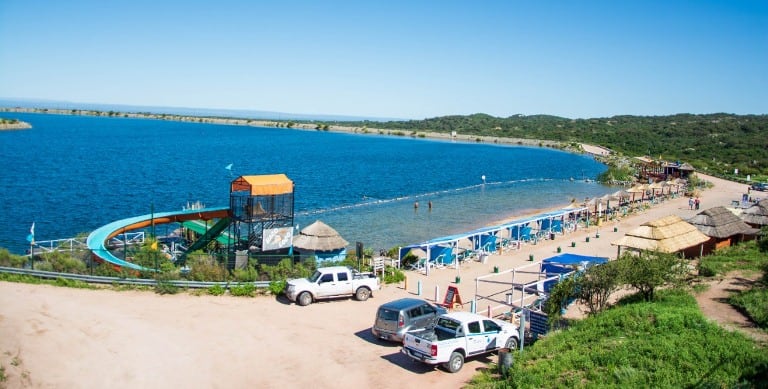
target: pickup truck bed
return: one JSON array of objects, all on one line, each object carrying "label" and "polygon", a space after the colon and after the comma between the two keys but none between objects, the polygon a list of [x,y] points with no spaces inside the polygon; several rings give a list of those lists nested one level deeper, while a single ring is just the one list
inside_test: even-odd
[{"label": "pickup truck bed", "polygon": [[419,331],[405,334],[402,352],[411,358],[427,364],[435,365],[440,364],[450,372],[457,372],[462,368],[465,358],[490,353],[502,348],[516,349],[518,345],[519,334],[516,326],[510,323],[467,312],[454,312],[438,316],[437,324],[434,329]]}]

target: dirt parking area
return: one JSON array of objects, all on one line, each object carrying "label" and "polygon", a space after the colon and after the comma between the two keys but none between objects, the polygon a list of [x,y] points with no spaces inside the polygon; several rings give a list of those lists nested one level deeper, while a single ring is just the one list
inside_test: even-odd
[{"label": "dirt parking area", "polygon": [[369,333],[378,306],[393,299],[413,295],[398,287],[388,286],[366,302],[344,299],[300,307],[282,298],[267,297],[249,298],[179,295],[160,296],[150,292],[119,292],[104,290],[96,291],[0,282],[0,359],[5,367],[8,387],[59,388],[87,388],[184,387],[188,388],[277,387],[349,388],[460,387],[496,356],[469,361],[459,373],[453,374],[412,361],[400,352],[400,344],[380,342]]}]

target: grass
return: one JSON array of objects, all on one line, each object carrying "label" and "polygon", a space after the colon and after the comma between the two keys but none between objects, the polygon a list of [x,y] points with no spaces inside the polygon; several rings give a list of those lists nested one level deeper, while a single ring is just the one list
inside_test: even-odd
[{"label": "grass", "polygon": [[762,268],[768,264],[768,255],[760,251],[755,241],[750,241],[737,245],[717,250],[712,254],[701,258],[700,265],[700,275],[706,277],[718,275],[724,275],[732,271],[741,271],[749,273],[755,273],[760,272]]},{"label": "grass", "polygon": [[660,291],[655,302],[637,302],[615,307],[599,315],[576,322],[571,328],[552,333],[526,349],[522,355],[517,355],[508,379],[502,380],[489,370],[473,379],[473,387],[686,387],[715,387],[756,386],[768,379],[768,353],[740,333],[727,331],[706,319],[701,313],[695,300],[688,292],[677,290]]},{"label": "grass", "polygon": [[729,302],[743,312],[753,320],[757,326],[765,330],[768,330],[768,288],[761,286],[763,287],[758,287],[738,293],[730,298]]}]

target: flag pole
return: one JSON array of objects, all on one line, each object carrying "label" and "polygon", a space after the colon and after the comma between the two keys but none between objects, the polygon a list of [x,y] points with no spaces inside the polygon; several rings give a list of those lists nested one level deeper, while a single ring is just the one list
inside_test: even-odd
[{"label": "flag pole", "polygon": [[34,231],[35,225],[34,220],[30,229],[30,233],[28,237],[28,241],[30,242],[30,267],[33,271],[34,269]]}]

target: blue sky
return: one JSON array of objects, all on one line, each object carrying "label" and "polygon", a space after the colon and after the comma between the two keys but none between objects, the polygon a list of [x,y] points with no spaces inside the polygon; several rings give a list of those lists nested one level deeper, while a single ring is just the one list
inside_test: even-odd
[{"label": "blue sky", "polygon": [[272,111],[294,113],[418,119],[445,115],[483,113],[499,116],[549,114],[573,118],[686,113],[768,114],[768,1],[638,1],[310,1],[81,1],[1,0],[0,5],[0,97],[11,99],[43,99],[87,103]]}]

